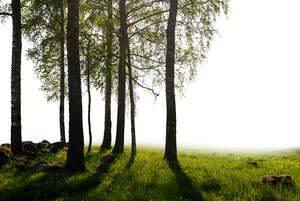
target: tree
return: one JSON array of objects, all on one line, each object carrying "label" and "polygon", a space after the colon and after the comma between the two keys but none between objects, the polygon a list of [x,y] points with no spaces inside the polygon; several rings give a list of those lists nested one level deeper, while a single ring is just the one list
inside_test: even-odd
[{"label": "tree", "polygon": [[119,0],[119,5],[120,27],[119,40],[120,52],[119,59],[118,80],[118,104],[117,125],[116,140],[115,145],[113,151],[113,153],[117,154],[125,152],[124,151],[124,138],[125,116],[125,103],[126,87],[125,89],[126,81],[126,28],[126,15],[125,0]]},{"label": "tree", "polygon": [[105,115],[104,130],[103,141],[100,148],[103,151],[111,148],[111,101],[111,97],[112,91],[111,93],[112,87],[112,58],[113,54],[112,49],[112,37],[113,32],[112,21],[112,0],[107,0],[108,9],[107,32],[106,56],[106,60],[105,79]]},{"label": "tree", "polygon": [[22,144],[21,121],[21,63],[22,45],[21,14],[21,5],[20,0],[12,0],[11,5],[12,13],[6,12],[0,12],[0,16],[11,16],[12,18],[13,29],[12,50],[12,56],[11,77],[11,149],[14,154],[22,154]]},{"label": "tree", "polygon": [[59,112],[60,126],[60,130],[61,142],[66,142],[65,133],[64,110],[65,111],[64,107],[65,95],[65,66],[64,68],[65,60],[65,47],[64,49],[65,41],[65,30],[64,32],[65,27],[65,23],[64,15],[65,11],[64,6],[64,0],[61,0],[60,3],[60,107]]},{"label": "tree", "polygon": [[[135,121],[135,104],[134,95],[133,82],[132,71],[131,60],[131,56],[128,35],[127,28],[126,30],[126,39],[127,57],[128,76],[128,82],[130,101],[130,109],[131,127],[131,159],[133,160],[136,154],[136,140]],[[127,23],[126,26],[127,27]]]},{"label": "tree", "polygon": [[88,42],[87,53],[87,57],[88,55],[87,62],[87,84],[88,100],[88,123],[89,139],[88,152],[92,151],[91,150],[92,143],[92,139],[91,122],[91,98],[90,81],[90,67],[91,69],[90,62],[90,45],[91,41],[90,38]]},{"label": "tree", "polygon": [[177,156],[176,133],[176,104],[175,97],[174,82],[175,60],[175,33],[176,23],[178,4],[178,0],[170,0],[170,7],[168,23],[167,32],[167,36],[166,69],[166,97],[167,111],[166,134],[166,138],[165,153],[164,158],[168,161],[177,161]]},{"label": "tree", "polygon": [[80,52],[81,60],[82,78],[86,81],[88,98],[88,121],[89,139],[88,152],[90,152],[92,144],[91,117],[91,98],[92,100],[91,91],[91,87],[94,86],[98,90],[102,92],[104,83],[105,72],[104,67],[105,42],[99,39],[104,36],[102,28],[104,26],[106,19],[106,15],[102,12],[103,8],[95,8],[90,0],[81,1],[80,26]]},{"label": "tree", "polygon": [[68,0],[68,11],[67,34],[67,46],[68,74],[69,96],[69,145],[67,155],[67,162],[65,167],[74,171],[81,171],[85,170],[84,157],[84,141],[83,136],[82,113],[82,105],[81,82],[80,66],[79,49],[79,0]]},{"label": "tree", "polygon": [[[165,159],[169,161],[177,161],[176,132],[176,111],[175,88],[183,93],[184,85],[195,78],[197,70],[197,66],[206,58],[206,54],[213,36],[216,32],[214,25],[217,15],[220,15],[223,10],[226,15],[228,7],[228,0],[211,0],[207,1],[191,0],[187,1],[183,0],[170,1],[170,5],[168,10],[165,2],[157,0],[151,1],[146,1],[135,2],[128,12],[128,23],[129,37],[131,41],[132,49],[131,53],[133,62],[132,67],[139,71],[134,80],[138,85],[152,82],[152,87],[146,87],[155,94],[153,88],[161,85],[165,82],[166,88],[167,115]],[[175,32],[178,31],[178,33],[175,41]],[[181,19],[176,22],[176,18]],[[170,16],[166,16],[168,12]]]},{"label": "tree", "polygon": [[57,0],[49,1],[37,0],[33,1],[27,0],[23,0],[23,25],[24,34],[33,45],[27,51],[27,55],[35,64],[35,72],[42,83],[41,89],[46,92],[47,100],[50,101],[55,101],[59,100],[59,114],[60,136],[61,142],[66,142],[65,131],[64,113],[65,107],[64,103],[66,90],[65,77],[65,4],[65,0]]},{"label": "tree", "polygon": [[12,50],[12,56],[11,77],[11,149],[14,154],[22,154],[22,149],[21,116],[21,65],[22,43],[22,38],[21,33],[22,35],[21,18],[21,5],[20,0],[11,0],[11,7],[12,13],[7,11],[7,5],[3,7],[0,7],[0,16],[2,17],[11,16],[12,18],[13,29]]}]

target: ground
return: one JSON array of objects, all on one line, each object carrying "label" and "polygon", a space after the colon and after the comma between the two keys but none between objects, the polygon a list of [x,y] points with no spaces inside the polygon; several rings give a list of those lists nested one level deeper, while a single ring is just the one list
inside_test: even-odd
[{"label": "ground", "polygon": [[[98,153],[98,147],[93,147],[92,152],[85,155],[87,171],[82,173],[74,173],[66,171],[45,171],[36,167],[42,161],[65,161],[66,151],[61,151],[56,154],[49,154],[35,158],[27,165],[17,169],[14,162],[10,162],[0,170],[0,200],[6,201],[47,200],[60,201],[64,200],[105,201],[183,201],[187,200],[196,201],[219,201],[224,200],[243,201],[300,201],[300,154],[297,150],[285,152],[254,153],[250,154],[233,152],[195,151],[179,150],[179,164],[169,164],[163,160],[163,150],[139,147],[135,161],[130,160],[130,150],[126,149],[125,154],[119,156],[106,173],[96,171],[100,163],[100,158],[110,152]],[[284,185],[258,184],[262,177],[267,175],[290,175],[295,183],[295,187],[285,187]]]}]

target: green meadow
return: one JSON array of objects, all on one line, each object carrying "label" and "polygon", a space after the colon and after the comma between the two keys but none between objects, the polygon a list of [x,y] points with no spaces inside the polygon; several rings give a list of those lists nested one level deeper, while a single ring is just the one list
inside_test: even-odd
[{"label": "green meadow", "polygon": [[[300,152],[295,151],[256,153],[221,152],[207,151],[191,151],[179,150],[179,164],[167,163],[163,158],[163,150],[151,148],[138,148],[138,152],[134,160],[130,160],[130,150],[126,149],[125,154],[117,156],[115,162],[110,165],[107,172],[100,172],[96,170],[100,163],[100,158],[111,152],[100,153],[97,147],[93,147],[92,151],[85,154],[85,160],[87,171],[80,173],[69,172],[65,170],[49,171],[38,169],[37,164],[42,161],[48,161],[65,162],[67,153],[63,150],[56,154],[46,154],[31,160],[25,167],[17,168],[16,162],[11,161],[0,170],[0,200],[7,201],[45,200],[68,201],[156,201],[230,201],[300,201]],[[296,184],[294,188],[286,187],[282,185],[258,184],[265,175],[290,175]],[[248,162],[255,161],[257,166]]]}]

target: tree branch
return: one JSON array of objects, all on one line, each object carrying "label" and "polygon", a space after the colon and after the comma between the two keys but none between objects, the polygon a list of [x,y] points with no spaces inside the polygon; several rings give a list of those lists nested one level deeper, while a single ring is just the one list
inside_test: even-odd
[{"label": "tree branch", "polygon": [[157,60],[152,59],[149,57],[142,55],[132,53],[131,55],[133,56],[142,58],[154,63],[160,64],[161,65],[165,65],[165,62],[155,61]]},{"label": "tree branch", "polygon": [[143,4],[137,6],[127,12],[127,16],[128,15],[133,12],[137,11],[143,8],[152,6],[155,2],[156,3],[163,2],[163,0],[154,0],[151,2],[147,2]]},{"label": "tree branch", "polygon": [[[129,36],[129,39],[136,35],[137,34],[138,34],[144,31],[154,25],[158,23],[157,22],[155,22],[139,30],[138,29],[136,26],[137,31],[133,33]],[[167,21],[167,19],[163,20],[162,19],[159,23],[161,23]]]},{"label": "tree branch", "polygon": [[0,16],[12,16],[12,13],[4,12],[0,12]]},{"label": "tree branch", "polygon": [[138,23],[142,21],[152,17],[158,15],[168,12],[169,12],[169,9],[165,10],[159,12],[153,13],[144,17],[141,18],[129,24],[128,23],[128,27],[129,27]]},{"label": "tree branch", "polygon": [[135,79],[132,80],[139,86],[144,89],[151,91],[152,93],[155,97],[156,99],[160,94],[157,93],[151,88],[144,86],[141,84]]}]

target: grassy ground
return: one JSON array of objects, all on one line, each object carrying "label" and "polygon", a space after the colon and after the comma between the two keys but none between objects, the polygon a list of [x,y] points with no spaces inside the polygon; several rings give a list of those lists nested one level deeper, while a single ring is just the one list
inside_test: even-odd
[{"label": "grassy ground", "polygon": [[[99,159],[107,153],[99,153],[98,148],[94,147],[91,153],[85,155],[87,171],[83,173],[61,172],[48,172],[38,171],[35,167],[38,162],[47,160],[54,161],[65,161],[66,153],[62,151],[55,155],[53,154],[34,159],[24,170],[17,170],[12,163],[6,165],[0,172],[0,201],[53,200],[59,201],[66,200],[84,200],[119,201],[123,200],[138,201],[182,201],[186,200],[197,201],[205,200],[217,201],[221,200],[248,201],[300,201],[300,153],[294,152],[259,154],[196,152],[189,151],[179,153],[180,165],[166,163],[162,158],[164,154],[159,150],[144,148],[139,149],[134,162],[129,162],[129,149],[125,154],[118,157],[115,163],[111,165],[107,174],[95,172],[100,162]],[[296,184],[296,190],[257,184],[264,175],[281,175],[286,174],[291,175]],[[248,160],[257,161],[258,167],[248,164]]]}]

